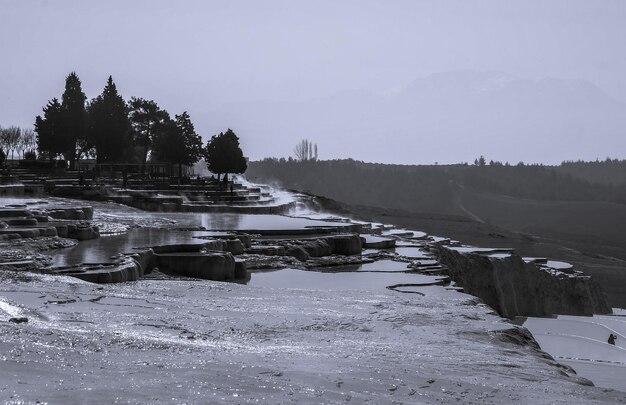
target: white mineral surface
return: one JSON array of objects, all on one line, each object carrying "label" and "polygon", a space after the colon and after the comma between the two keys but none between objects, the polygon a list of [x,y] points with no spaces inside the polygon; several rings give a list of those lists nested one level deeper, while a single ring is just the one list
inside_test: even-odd
[{"label": "white mineral surface", "polygon": [[[557,359],[560,363],[567,364],[574,368],[580,376],[590,379],[598,386],[611,388],[626,391],[626,317],[617,315],[609,316],[596,315],[592,317],[572,316],[559,315],[556,319],[534,318],[528,318],[524,324],[531,332],[543,349]],[[608,344],[608,337],[612,334],[617,337],[614,345]]]},{"label": "white mineral surface", "polygon": [[[626,394],[579,384],[577,379],[526,344],[517,344],[496,331],[514,327],[471,296],[437,287],[420,287],[421,294],[406,294],[386,289],[383,284],[362,289],[326,290],[262,287],[196,280],[146,280],[124,284],[96,285],[65,277],[3,272],[0,287],[0,398],[11,403],[45,402],[54,403],[274,403],[513,403],[612,403],[626,400]],[[19,324],[5,322],[15,316],[28,317],[29,323]]]},{"label": "white mineral surface", "polygon": [[[517,328],[474,297],[438,286],[423,286],[437,277],[400,273],[408,264],[385,260],[353,269],[351,273],[321,273],[290,269],[253,274],[248,285],[188,279],[147,280],[99,286],[68,277],[6,271],[0,272],[0,402],[15,404],[43,402],[52,404],[163,403],[492,403],[566,404],[626,402],[626,393],[613,390],[605,369],[598,373],[597,363],[566,355],[559,359],[606,388],[594,387],[537,349],[522,334],[509,331]],[[64,260],[104,257],[161,239],[148,231],[131,231],[136,228],[199,227],[222,229],[309,226],[302,218],[233,215],[144,213],[115,204],[95,203],[94,222],[109,225],[111,235],[64,250]],[[417,247],[399,247],[394,252],[409,259],[431,260],[429,253]],[[187,236],[169,231],[168,243]],[[29,318],[27,323],[12,323],[10,318]],[[395,290],[385,288],[397,284],[406,285]],[[604,363],[619,370],[617,363]],[[618,371],[612,379],[622,378]]]}]

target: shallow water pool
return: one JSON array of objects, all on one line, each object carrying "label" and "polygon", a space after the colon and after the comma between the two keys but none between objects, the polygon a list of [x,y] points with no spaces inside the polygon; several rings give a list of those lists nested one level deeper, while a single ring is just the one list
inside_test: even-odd
[{"label": "shallow water pool", "polygon": [[295,269],[284,269],[268,272],[255,272],[251,274],[251,279],[246,283],[251,286],[262,287],[283,288],[330,291],[337,290],[366,290],[370,291],[383,289],[389,286],[401,284],[421,284],[435,282],[439,277],[428,276],[415,274],[395,273],[335,272],[331,273],[327,272],[308,271]]},{"label": "shallow water pool", "polygon": [[88,240],[79,242],[76,246],[58,251],[53,257],[53,265],[58,266],[63,266],[84,263],[93,263],[106,262],[110,261],[110,257],[122,253],[131,253],[134,248],[147,247],[165,244],[188,243],[202,243],[202,240],[194,237],[208,233],[202,232],[175,231],[166,229],[142,228],[132,229],[126,233],[117,235],[103,236],[97,239]]},{"label": "shallow water pool", "polygon": [[336,266],[332,267],[332,271],[335,272],[345,271],[348,272],[354,271],[359,272],[402,272],[410,270],[408,267],[408,263],[395,261],[391,260],[378,260],[378,261],[371,263],[356,264],[354,265]]}]

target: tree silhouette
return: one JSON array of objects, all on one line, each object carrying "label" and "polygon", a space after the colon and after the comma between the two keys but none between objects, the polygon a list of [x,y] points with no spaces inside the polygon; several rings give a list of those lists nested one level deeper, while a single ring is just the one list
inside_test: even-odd
[{"label": "tree silhouette", "polygon": [[41,116],[37,116],[35,122],[35,130],[37,133],[37,147],[40,153],[46,156],[52,161],[58,154],[62,152],[57,141],[62,131],[62,108],[57,98],[53,98],[43,109],[43,119]]},{"label": "tree silhouette", "polygon": [[160,109],[156,102],[152,100],[146,100],[142,98],[132,97],[129,103],[129,117],[133,132],[133,144],[142,148],[141,162],[145,165],[149,151],[152,149],[155,126],[164,122],[170,119],[169,114],[164,110]]},{"label": "tree silhouette", "polygon": [[214,173],[218,174],[218,179],[221,174],[226,173],[244,173],[247,168],[247,163],[239,144],[239,139],[235,133],[229,128],[226,132],[215,135],[208,141],[205,152],[205,159],[209,170]]},{"label": "tree silhouette", "polygon": [[26,151],[32,151],[36,145],[36,140],[34,132],[32,128],[22,128],[20,140],[18,147],[22,154],[23,159]]},{"label": "tree silhouette", "polygon": [[298,143],[294,149],[294,153],[296,160],[302,161],[313,160],[317,160],[317,144],[314,144],[306,139],[304,139]]},{"label": "tree silhouette", "polygon": [[7,152],[11,152],[11,161],[14,157],[14,150],[19,147],[21,136],[21,128],[14,126],[9,127],[0,129],[0,144],[4,147]]},{"label": "tree silhouette", "polygon": [[203,155],[202,144],[202,138],[195,131],[194,126],[187,111],[181,114],[175,116],[175,120],[168,119],[157,123],[154,128],[153,150],[156,160],[170,163],[178,165],[179,183],[182,178],[182,166],[195,164]]},{"label": "tree silhouette", "polygon": [[61,150],[65,157],[70,163],[70,167],[74,168],[77,155],[77,141],[86,137],[86,116],[85,105],[86,97],[81,87],[81,82],[76,73],[72,72],[66,77],[65,90],[62,96],[62,129],[58,140],[59,144],[58,148]]},{"label": "tree silhouette", "polygon": [[486,165],[486,161],[484,157],[484,156],[481,155],[479,158],[474,160],[474,165],[477,166],[481,166],[481,167]]},{"label": "tree silhouette", "polygon": [[128,117],[128,109],[124,100],[118,93],[111,76],[109,76],[107,83],[101,95],[92,100],[87,109],[88,113],[88,139],[90,144],[94,145],[98,163],[109,162],[119,162],[124,160],[128,148],[131,144],[131,126]]}]

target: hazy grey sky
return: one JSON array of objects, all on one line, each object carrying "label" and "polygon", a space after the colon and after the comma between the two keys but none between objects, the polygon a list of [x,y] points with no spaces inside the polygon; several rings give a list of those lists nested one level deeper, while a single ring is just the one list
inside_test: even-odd
[{"label": "hazy grey sky", "polygon": [[[616,99],[626,102],[626,1],[528,1],[415,1],[337,1],[225,1],[171,1],[0,0],[0,125],[31,125],[49,98],[61,96],[66,74],[76,70],[90,99],[99,93],[111,73],[123,97],[139,96],[156,100],[173,114],[187,109],[193,118],[233,101],[272,100],[300,100],[328,96],[350,89],[388,91],[430,74],[459,69],[496,70],[531,79],[550,77],[587,80]],[[216,129],[210,123],[196,122],[198,132],[208,138]]]}]

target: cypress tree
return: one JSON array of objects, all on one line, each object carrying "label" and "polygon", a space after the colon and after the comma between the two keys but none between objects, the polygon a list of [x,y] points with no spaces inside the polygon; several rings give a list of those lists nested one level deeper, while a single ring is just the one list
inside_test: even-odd
[{"label": "cypress tree", "polygon": [[70,162],[70,167],[73,168],[76,160],[77,141],[84,139],[86,132],[86,116],[85,105],[86,97],[82,89],[80,80],[75,72],[72,72],[66,77],[65,90],[62,96],[62,131],[59,141],[59,147],[67,160]]},{"label": "cypress tree", "polygon": [[62,146],[58,141],[63,130],[62,117],[63,114],[61,105],[57,99],[53,97],[43,109],[44,114],[43,117],[37,115],[35,122],[35,130],[37,133],[37,147],[40,153],[46,156],[51,160],[60,153],[63,153]]},{"label": "cypress tree", "polygon": [[128,108],[124,100],[118,93],[111,76],[109,76],[107,83],[101,95],[92,100],[87,109],[88,115],[88,136],[90,141],[95,147],[98,163],[111,163],[123,161],[128,148],[131,144],[131,127],[128,115]]}]

